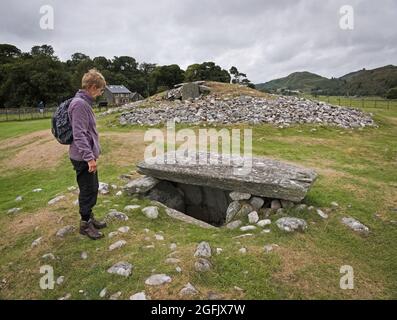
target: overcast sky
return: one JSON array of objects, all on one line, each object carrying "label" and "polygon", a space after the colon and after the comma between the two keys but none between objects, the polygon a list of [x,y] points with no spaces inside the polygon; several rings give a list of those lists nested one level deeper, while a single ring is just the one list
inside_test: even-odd
[{"label": "overcast sky", "polygon": [[[253,82],[257,83],[288,75],[292,72],[305,70],[329,77],[338,77],[346,73],[364,68],[373,68],[389,64],[397,65],[397,0],[334,0],[330,1],[308,0],[279,0],[275,1],[257,0],[108,0],[67,0],[0,0],[0,43],[12,43],[24,51],[30,51],[31,46],[45,43],[53,46],[56,54],[61,60],[67,60],[73,52],[83,52],[91,57],[102,56],[111,57],[125,55],[132,56],[139,62],[148,62],[160,64],[179,64],[184,70],[189,64],[213,61],[228,70],[233,64]],[[351,5],[354,10],[354,30],[344,30],[340,28],[340,8],[344,5]],[[51,5],[54,10],[54,30],[42,30],[39,23],[42,16],[39,10],[42,5]]]}]

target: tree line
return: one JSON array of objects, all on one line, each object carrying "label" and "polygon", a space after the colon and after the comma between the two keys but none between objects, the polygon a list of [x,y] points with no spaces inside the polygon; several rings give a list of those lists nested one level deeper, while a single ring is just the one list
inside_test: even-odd
[{"label": "tree line", "polygon": [[186,70],[181,69],[177,64],[161,65],[146,62],[138,63],[135,58],[128,56],[114,56],[112,60],[102,56],[92,58],[80,52],[75,53],[65,62],[61,61],[55,54],[52,46],[46,44],[32,47],[30,52],[23,52],[15,46],[10,44],[0,44],[0,107],[16,107],[35,106],[38,101],[44,101],[47,105],[58,103],[72,96],[80,88],[82,75],[91,68],[97,68],[104,76],[108,84],[123,85],[133,92],[137,92],[146,97],[171,88],[177,83],[203,80],[230,83],[238,83],[252,87],[256,87],[247,79],[246,74],[239,72],[236,67],[232,66],[229,71],[224,69],[212,62],[205,62],[188,66]]}]

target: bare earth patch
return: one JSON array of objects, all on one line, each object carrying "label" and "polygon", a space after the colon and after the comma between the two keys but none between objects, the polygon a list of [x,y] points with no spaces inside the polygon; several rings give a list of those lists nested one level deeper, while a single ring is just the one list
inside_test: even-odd
[{"label": "bare earth patch", "polygon": [[3,171],[18,169],[35,169],[55,167],[68,151],[68,147],[60,144],[56,141],[49,130],[44,130],[42,131],[38,131],[21,137],[8,139],[2,142],[0,151],[5,149],[9,150],[13,148],[18,148],[17,153],[10,158],[3,159],[0,163]]}]

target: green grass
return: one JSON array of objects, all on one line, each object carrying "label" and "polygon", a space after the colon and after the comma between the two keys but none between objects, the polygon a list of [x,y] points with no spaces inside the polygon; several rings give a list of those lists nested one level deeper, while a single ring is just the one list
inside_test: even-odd
[{"label": "green grass", "polygon": [[[282,159],[317,169],[319,176],[304,202],[321,208],[329,208],[332,201],[338,202],[339,208],[333,210],[326,221],[310,212],[287,211],[288,214],[304,218],[310,224],[305,234],[286,234],[278,230],[273,222],[280,216],[273,216],[270,234],[260,234],[258,229],[253,237],[234,239],[242,233],[238,230],[206,230],[171,219],[162,210],[159,219],[148,221],[139,210],[130,213],[128,222],[114,222],[106,229],[107,233],[127,224],[131,229],[130,233],[97,241],[86,240],[76,232],[58,240],[54,235],[59,228],[68,224],[77,225],[78,217],[77,208],[71,203],[78,196],[67,191],[67,187],[75,184],[74,173],[66,155],[55,167],[25,170],[4,171],[0,178],[0,280],[6,279],[0,290],[0,299],[18,298],[55,299],[71,292],[73,299],[99,299],[99,292],[106,286],[110,294],[121,291],[123,300],[142,289],[153,298],[170,298],[179,299],[178,292],[189,281],[201,292],[197,298],[206,298],[209,291],[218,293],[225,298],[242,299],[397,299],[397,225],[390,222],[397,219],[397,173],[397,108],[383,109],[364,108],[372,113],[380,128],[365,128],[361,130],[346,130],[334,127],[302,125],[282,129],[267,125],[254,126],[253,131],[253,148],[256,155]],[[48,120],[0,123],[0,143],[9,138],[48,128]],[[213,252],[211,272],[202,274],[195,272],[193,255],[196,245],[203,240],[208,241],[213,249],[220,247],[224,249],[220,256]],[[147,200],[115,195],[117,190],[112,190],[110,195],[99,196],[96,215],[102,217],[112,208],[122,210],[126,204],[150,204]],[[116,157],[114,162],[100,162],[99,173],[101,181],[123,185],[119,175],[134,169],[135,163],[130,166],[118,166]],[[65,275],[65,282],[51,290],[39,289],[40,267],[44,264],[53,265],[56,276]],[[117,114],[98,119],[100,133],[141,131],[148,128],[138,126],[116,127]],[[351,216],[368,225],[371,231],[367,237],[357,235],[339,222],[342,216]],[[107,268],[117,261],[128,261],[134,265],[133,275],[127,279],[106,273]],[[350,265],[354,268],[355,290],[339,289],[340,269],[341,265]],[[145,286],[144,281],[152,272],[169,274],[174,281],[158,289]],[[163,263],[170,251],[168,247],[171,242],[177,243],[177,256],[181,261],[182,274],[177,273],[174,266]],[[109,157],[122,147],[117,141],[107,138],[102,140],[103,155]],[[127,245],[117,251],[108,252],[108,245],[119,239],[127,240]],[[8,148],[0,158],[3,164],[12,159],[20,149]],[[47,201],[58,194],[65,194],[67,199],[52,207],[47,206]],[[273,252],[265,254],[262,246],[273,243],[280,245]],[[44,243],[33,250],[30,246],[33,239],[44,236]],[[59,258],[54,261],[42,261],[41,256],[49,251]],[[17,206],[23,208],[20,213],[13,215],[6,214],[7,209]],[[154,233],[164,232],[165,241],[154,241]],[[81,251],[87,251],[89,259],[83,261],[80,257]],[[242,246],[248,249],[246,256],[237,252]],[[23,202],[14,202],[17,195],[23,195]],[[32,188],[43,188],[42,193],[33,193]],[[144,248],[151,243],[155,245],[154,249]],[[235,286],[243,288],[243,293],[235,290]],[[188,126],[178,124],[177,129]],[[129,150],[133,158],[135,150]]]}]

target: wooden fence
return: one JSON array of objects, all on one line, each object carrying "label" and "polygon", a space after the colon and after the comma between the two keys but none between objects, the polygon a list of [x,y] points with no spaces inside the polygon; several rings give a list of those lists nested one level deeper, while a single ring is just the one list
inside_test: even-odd
[{"label": "wooden fence", "polygon": [[[40,119],[51,118],[53,114],[57,107],[45,107],[42,112],[37,108],[0,108],[0,121],[16,121],[29,120]],[[93,111],[100,112],[108,110],[109,106],[95,106]]]}]

